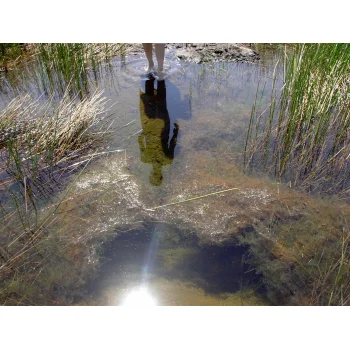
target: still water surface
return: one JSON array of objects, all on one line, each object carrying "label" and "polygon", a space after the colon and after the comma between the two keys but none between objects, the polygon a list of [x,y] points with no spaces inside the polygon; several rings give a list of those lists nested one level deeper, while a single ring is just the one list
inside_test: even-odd
[{"label": "still water surface", "polygon": [[[109,100],[108,121],[111,125],[105,149],[111,152],[89,163],[84,172],[71,186],[69,194],[56,214],[60,218],[52,226],[52,238],[48,239],[47,248],[56,257],[48,260],[40,278],[50,283],[60,285],[55,290],[53,299],[45,302],[63,304],[117,305],[269,305],[259,275],[241,260],[247,250],[237,244],[236,235],[252,228],[254,220],[263,220],[276,211],[285,218],[304,204],[304,197],[285,188],[283,199],[277,198],[281,191],[277,182],[262,176],[250,177],[243,173],[242,151],[258,84],[265,85],[265,95],[269,97],[273,74],[279,55],[277,51],[261,52],[262,60],[258,63],[228,63],[198,64],[180,61],[173,50],[167,50],[165,69],[167,74],[164,82],[152,79],[144,74],[147,63],[143,53],[111,60],[107,67],[101,68],[99,78],[90,85],[104,89],[104,94]],[[2,102],[5,106],[10,94],[3,93]]]},{"label": "still water surface", "polygon": [[[86,170],[92,174],[77,183],[89,189],[94,179],[105,187],[103,199],[98,201],[98,211],[104,218],[97,227],[98,232],[103,226],[103,235],[110,237],[102,244],[98,276],[90,282],[87,291],[98,304],[114,305],[139,303],[163,305],[258,305],[268,303],[259,293],[259,280],[254,272],[247,272],[249,267],[242,264],[243,249],[234,245],[220,246],[207,243],[200,244],[200,235],[220,233],[225,223],[220,221],[220,207],[215,209],[219,214],[209,219],[213,227],[197,224],[205,213],[205,208],[197,205],[198,213],[184,203],[180,209],[188,213],[181,214],[176,206],[170,209],[164,220],[160,217],[148,217],[139,213],[146,209],[172,202],[176,199],[191,198],[193,194],[202,195],[226,188],[219,173],[226,172],[226,181],[234,186],[237,173],[233,176],[225,166],[239,160],[245,133],[259,80],[269,80],[275,63],[273,57],[266,66],[244,63],[227,63],[199,65],[179,61],[173,52],[167,52],[166,65],[167,76],[164,82],[154,81],[143,75],[146,64],[144,55],[127,57],[124,62],[115,61],[115,69],[118,82],[118,89],[106,89],[107,96],[116,103],[112,110],[116,123],[116,129],[109,143],[109,149],[124,149],[126,154],[109,155],[105,172],[98,170],[101,165],[99,161]],[[130,225],[130,230],[119,234],[116,228],[122,223]],[[114,190],[117,180],[124,182],[119,191]],[[133,229],[133,219],[138,219],[143,224]],[[125,167],[120,168],[120,159],[125,156]],[[118,171],[113,174],[113,160]],[[102,83],[108,85],[109,74]],[[126,180],[120,180],[125,175],[131,176]],[[115,192],[118,199],[111,198]]]}]

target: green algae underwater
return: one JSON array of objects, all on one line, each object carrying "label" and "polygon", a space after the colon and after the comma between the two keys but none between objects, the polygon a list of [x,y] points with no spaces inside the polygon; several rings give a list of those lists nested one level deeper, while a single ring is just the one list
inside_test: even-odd
[{"label": "green algae underwater", "polygon": [[[13,66],[0,79],[1,136],[1,275],[0,296],[2,305],[237,305],[347,305],[349,301],[349,226],[350,210],[346,187],[342,187],[340,196],[336,191],[314,192],[292,180],[287,170],[283,177],[276,176],[258,163],[258,144],[266,145],[266,139],[249,141],[250,158],[249,167],[244,165],[244,149],[247,145],[247,134],[260,136],[258,122],[266,124],[264,110],[272,111],[271,99],[283,85],[286,66],[282,65],[287,49],[282,45],[253,47],[260,55],[260,62],[215,62],[199,64],[177,59],[177,45],[167,45],[165,62],[166,78],[163,83],[145,74],[146,60],[138,45],[88,47],[65,45],[50,47],[45,57],[45,46],[40,46],[38,59]],[[16,97],[22,102],[27,93],[36,103],[10,104]],[[65,125],[75,131],[69,142],[62,136]],[[14,125],[12,119],[3,117],[23,112]],[[50,144],[39,143],[50,134],[54,135]],[[75,74],[82,65],[84,75]],[[350,170],[346,161],[343,166],[345,172]],[[69,64],[72,70],[60,71]]]}]

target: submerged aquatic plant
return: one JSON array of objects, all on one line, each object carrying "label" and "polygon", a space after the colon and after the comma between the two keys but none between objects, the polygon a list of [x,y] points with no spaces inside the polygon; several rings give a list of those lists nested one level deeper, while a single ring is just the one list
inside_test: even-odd
[{"label": "submerged aquatic plant", "polygon": [[255,104],[252,110],[251,119],[247,137],[244,157],[247,166],[259,166],[272,171],[278,176],[294,184],[315,192],[330,193],[340,192],[343,196],[349,192],[350,166],[350,102],[349,98],[350,58],[350,44],[298,44],[292,54],[285,56],[283,88],[278,92],[276,86],[277,73],[276,69],[272,82],[272,95],[265,108],[257,108],[259,97],[258,90]]},{"label": "submerged aquatic plant", "polygon": [[27,48],[25,44],[13,43],[0,43],[0,71],[3,70],[7,70],[9,65],[10,65],[16,62]]},{"label": "submerged aquatic plant", "polygon": [[316,305],[320,306],[327,305],[350,305],[350,229],[344,216],[338,215],[336,225],[325,224],[321,230],[313,221],[302,219],[292,223],[272,223],[271,225],[261,222],[255,223],[253,231],[249,232],[240,238],[242,244],[249,246],[249,255],[246,261],[251,264],[257,272],[263,275],[263,282],[270,300],[274,305]]}]

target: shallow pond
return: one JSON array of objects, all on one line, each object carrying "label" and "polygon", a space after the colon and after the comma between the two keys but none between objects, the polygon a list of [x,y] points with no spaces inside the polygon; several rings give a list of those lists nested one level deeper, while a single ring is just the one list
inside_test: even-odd
[{"label": "shallow pond", "polygon": [[[162,82],[148,78],[144,72],[147,65],[145,56],[141,53],[111,60],[108,65],[100,68],[98,79],[91,83],[91,87],[98,86],[109,100],[108,122],[111,126],[105,149],[108,153],[97,157],[87,165],[82,174],[71,182],[68,195],[55,194],[63,200],[58,211],[53,214],[57,219],[50,227],[50,236],[44,246],[49,255],[36,281],[42,290],[50,289],[49,298],[42,291],[42,299],[37,300],[34,292],[29,298],[32,302],[41,304],[122,305],[270,305],[260,274],[242,260],[247,252],[246,246],[238,246],[237,236],[245,232],[251,232],[258,222],[265,222],[276,216],[284,225],[291,225],[306,212],[306,207],[314,212],[327,211],[327,206],[304,194],[297,192],[262,175],[249,176],[243,172],[242,151],[258,84],[266,84],[265,93],[269,97],[273,72],[280,57],[278,50],[261,51],[261,61],[257,63],[238,62],[197,64],[178,60],[173,49],[167,49],[165,61],[166,79]],[[10,94],[2,93],[2,102],[5,107]],[[44,202],[41,206],[43,216],[48,204]]]}]

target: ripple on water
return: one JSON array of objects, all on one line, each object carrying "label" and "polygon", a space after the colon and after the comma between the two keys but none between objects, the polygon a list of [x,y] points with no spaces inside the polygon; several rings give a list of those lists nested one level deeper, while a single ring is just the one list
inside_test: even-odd
[{"label": "ripple on water", "polygon": [[[121,73],[129,79],[131,79],[135,81],[140,79],[148,79],[147,76],[148,62],[146,56],[143,54],[139,54],[137,55],[128,57],[128,60],[122,64]],[[180,61],[175,55],[168,51],[166,51],[164,63],[164,68],[165,76],[169,77],[173,75],[181,69]],[[155,61],[155,66],[157,66],[156,59]]]}]

